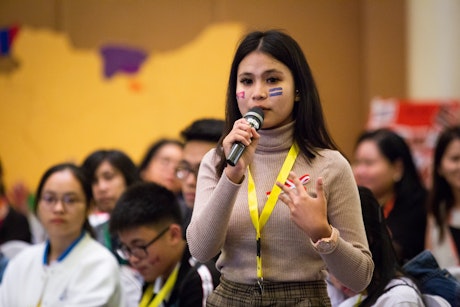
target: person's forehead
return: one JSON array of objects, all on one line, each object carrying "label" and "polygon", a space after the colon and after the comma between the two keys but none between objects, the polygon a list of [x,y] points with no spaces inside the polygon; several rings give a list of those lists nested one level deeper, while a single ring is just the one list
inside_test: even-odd
[{"label": "person's forehead", "polygon": [[216,143],[212,142],[204,141],[193,140],[186,143],[184,148],[184,152],[183,159],[188,162],[192,164],[201,162],[201,161],[203,157],[208,151],[216,146]]},{"label": "person's forehead", "polygon": [[160,156],[168,156],[174,154],[181,154],[182,152],[182,148],[180,145],[173,143],[168,143],[166,144],[165,144],[159,148],[155,155],[155,157]]},{"label": "person's forehead", "polygon": [[127,244],[131,244],[133,243],[146,241],[150,240],[153,236],[157,235],[159,231],[152,227],[142,226],[137,227],[129,228],[119,232],[118,234],[123,243]]}]

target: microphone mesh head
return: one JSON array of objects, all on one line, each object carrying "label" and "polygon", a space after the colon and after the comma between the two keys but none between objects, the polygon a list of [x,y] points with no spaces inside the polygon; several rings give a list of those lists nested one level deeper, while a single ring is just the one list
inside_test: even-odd
[{"label": "microphone mesh head", "polygon": [[264,118],[264,114],[262,109],[259,107],[254,107],[250,109],[244,116],[250,124],[252,126],[257,130],[259,130],[263,123]]}]

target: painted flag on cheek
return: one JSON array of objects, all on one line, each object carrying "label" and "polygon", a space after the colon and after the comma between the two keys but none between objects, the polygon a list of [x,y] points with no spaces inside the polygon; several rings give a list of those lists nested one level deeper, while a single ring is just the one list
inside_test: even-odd
[{"label": "painted flag on cheek", "polygon": [[279,96],[283,94],[283,90],[282,87],[275,87],[277,88],[273,88],[269,89],[269,96],[271,97],[275,96]]}]

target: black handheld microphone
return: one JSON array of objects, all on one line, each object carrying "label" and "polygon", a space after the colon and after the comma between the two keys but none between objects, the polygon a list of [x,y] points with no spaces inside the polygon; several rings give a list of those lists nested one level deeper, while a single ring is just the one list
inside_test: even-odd
[{"label": "black handheld microphone", "polygon": [[[243,117],[249,122],[249,124],[257,130],[259,130],[263,123],[264,117],[264,113],[260,107],[254,107],[249,110]],[[227,163],[231,165],[231,166],[235,166],[240,158],[246,146],[239,142],[235,142],[232,146],[231,150],[227,159]]]}]

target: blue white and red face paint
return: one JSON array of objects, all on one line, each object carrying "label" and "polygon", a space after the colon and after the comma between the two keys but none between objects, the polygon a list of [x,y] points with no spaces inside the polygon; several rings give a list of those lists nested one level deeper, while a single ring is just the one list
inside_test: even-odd
[{"label": "blue white and red face paint", "polygon": [[[283,88],[281,87],[277,87],[269,89],[269,97],[281,96],[283,93]],[[239,99],[244,99],[245,97],[245,91],[241,91],[236,93],[236,98]]]},{"label": "blue white and red face paint", "polygon": [[269,97],[278,96],[282,95],[283,93],[283,88],[281,87],[277,87],[269,89]]}]

